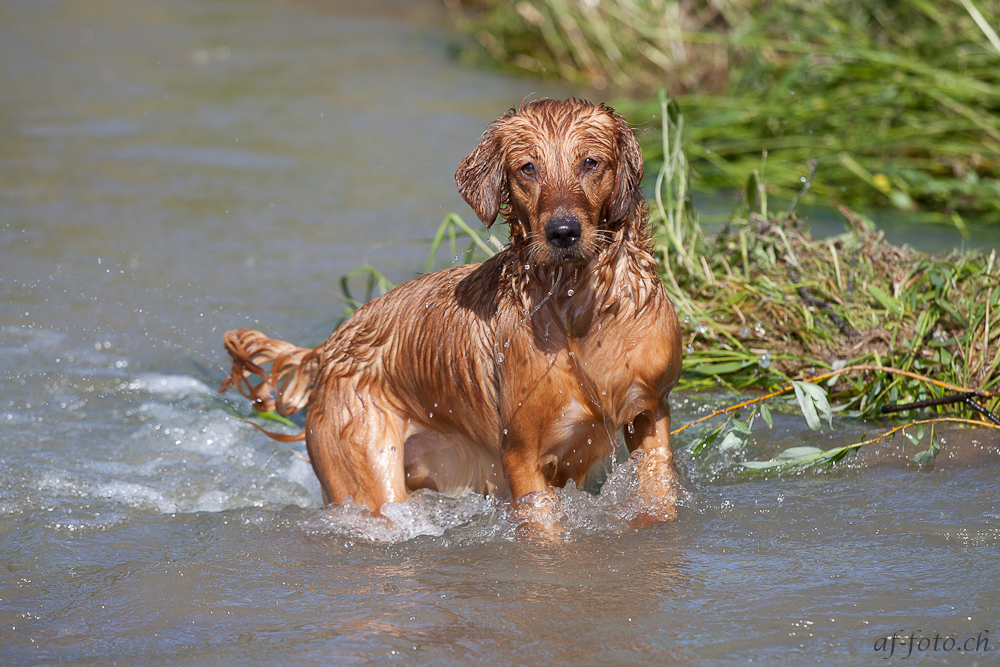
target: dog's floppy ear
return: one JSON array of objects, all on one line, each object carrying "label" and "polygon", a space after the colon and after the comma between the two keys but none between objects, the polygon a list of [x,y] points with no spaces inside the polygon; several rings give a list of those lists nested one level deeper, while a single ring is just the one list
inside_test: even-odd
[{"label": "dog's floppy ear", "polygon": [[503,155],[502,136],[504,127],[508,119],[516,112],[512,109],[493,122],[483,134],[479,144],[469,155],[462,160],[456,172],[455,177],[459,192],[488,229],[495,221],[499,213],[506,181]]},{"label": "dog's floppy ear", "polygon": [[609,109],[611,115],[615,122],[617,134],[617,163],[615,191],[609,214],[611,221],[623,220],[629,217],[632,208],[641,198],[640,184],[643,176],[644,167],[642,153],[634,134],[620,115]]}]

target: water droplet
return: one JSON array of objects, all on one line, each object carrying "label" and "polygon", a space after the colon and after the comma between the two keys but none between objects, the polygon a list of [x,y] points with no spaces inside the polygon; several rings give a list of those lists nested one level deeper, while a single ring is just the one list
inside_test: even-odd
[{"label": "water droplet", "polygon": [[686,348],[686,353],[691,354],[695,351],[694,350],[693,345],[689,344]]},{"label": "water droplet", "polygon": [[771,364],[771,355],[765,351],[759,358],[758,362],[758,366],[763,369],[767,369]]},{"label": "water droplet", "polygon": [[601,394],[606,396],[606,390],[602,390]]},{"label": "water droplet", "polygon": [[530,265],[529,264],[525,264],[524,267],[525,270],[529,270],[530,269]]},{"label": "water droplet", "polygon": [[742,339],[746,339],[750,337],[751,333],[751,329],[748,327],[743,327],[739,332],[739,337]]},{"label": "water droplet", "polygon": [[567,293],[567,295],[571,297],[574,295],[574,291],[573,289],[569,289]]},{"label": "water droplet", "polygon": [[627,426],[628,433],[630,434],[634,434],[634,423],[630,422]]},{"label": "water droplet", "polygon": [[429,309],[429,308],[431,304],[429,302],[425,304],[425,309]]},{"label": "water droplet", "polygon": [[764,329],[761,323],[762,322],[756,322],[754,326],[754,331],[758,333],[762,333]]},{"label": "water droplet", "polygon": [[686,314],[684,318],[683,323],[686,324],[690,323],[691,319],[690,315],[688,314]]},{"label": "water droplet", "polygon": [[698,324],[695,328],[696,333],[701,334],[705,334],[708,330],[707,326],[706,326],[702,324]]},{"label": "water droplet", "polygon": [[505,342],[504,346],[505,348],[509,348],[510,342],[509,340]]},{"label": "water droplet", "polygon": [[433,419],[433,413],[431,413],[433,412],[429,413],[429,418]]},{"label": "water droplet", "polygon": [[589,443],[587,444],[592,444],[592,439],[588,438],[587,442]]},{"label": "water droplet", "polygon": [[508,430],[506,429],[504,429],[503,432],[504,435],[507,435],[508,434]]},{"label": "water droplet", "polygon": [[434,403],[434,407],[436,408],[438,407],[438,403]]},{"label": "water droplet", "polygon": [[497,356],[497,361],[498,363],[502,363],[503,362],[505,358],[503,353],[499,353]]}]

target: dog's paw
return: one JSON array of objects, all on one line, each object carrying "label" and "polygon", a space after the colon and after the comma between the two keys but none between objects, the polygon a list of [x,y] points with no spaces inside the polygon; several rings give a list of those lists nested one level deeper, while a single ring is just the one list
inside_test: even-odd
[{"label": "dog's paw", "polygon": [[677,502],[681,489],[677,473],[672,460],[672,453],[665,447],[659,447],[649,451],[636,450],[632,455],[636,467],[633,496],[630,500],[636,515],[629,523],[635,527],[640,528],[659,522],[673,521],[677,516]]},{"label": "dog's paw", "polygon": [[557,543],[567,541],[568,533],[560,522],[561,511],[560,502],[552,488],[542,491],[526,494],[512,502],[510,507],[511,517],[516,525],[516,533],[519,538],[546,543]]}]

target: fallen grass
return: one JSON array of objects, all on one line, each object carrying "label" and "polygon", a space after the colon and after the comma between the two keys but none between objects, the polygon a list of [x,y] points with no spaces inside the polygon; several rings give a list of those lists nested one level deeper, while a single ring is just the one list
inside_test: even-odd
[{"label": "fallen grass", "polygon": [[[768,389],[767,395],[717,411],[728,420],[691,445],[695,456],[708,446],[732,452],[746,444],[757,416],[771,425],[764,401],[793,392],[810,428],[821,429],[821,414],[830,420],[834,410],[847,415],[875,417],[892,408],[908,423],[874,439],[829,451],[794,447],[773,460],[741,463],[750,471],[767,471],[833,463],[897,430],[942,419],[994,427],[1000,396],[1000,280],[996,252],[931,255],[889,244],[868,220],[844,207],[845,233],[822,241],[812,238],[795,215],[798,195],[784,211],[770,210],[764,176],[768,166],[766,151],[748,175],[744,204],[718,234],[705,234],[688,197],[687,164],[683,149],[684,118],[677,104],[661,94],[659,113],[665,158],[658,176],[651,216],[664,283],[681,312],[686,347],[681,388]],[[931,463],[938,448],[932,431],[929,446],[913,462]],[[810,163],[799,193],[809,190],[818,165]],[[738,410],[750,407],[750,416],[741,421]]]},{"label": "fallen grass", "polygon": [[[869,221],[841,205],[847,231],[830,239],[814,240],[795,215],[794,206],[779,212],[770,210],[763,182],[765,159],[749,175],[747,202],[717,235],[704,234],[685,196],[683,151],[672,151],[661,173],[655,207],[651,210],[664,277],[685,322],[687,386],[692,388],[769,386],[849,366],[870,365],[859,377],[834,377],[829,388],[834,399],[857,414],[872,415],[886,402],[917,402],[940,397],[945,390],[901,374],[891,378],[875,367],[888,367],[925,376],[958,387],[989,391],[1000,383],[1000,273],[995,252],[930,255],[888,243]],[[683,119],[674,105],[663,98],[660,109],[667,137],[683,131]],[[670,210],[660,202],[686,201]]]}]

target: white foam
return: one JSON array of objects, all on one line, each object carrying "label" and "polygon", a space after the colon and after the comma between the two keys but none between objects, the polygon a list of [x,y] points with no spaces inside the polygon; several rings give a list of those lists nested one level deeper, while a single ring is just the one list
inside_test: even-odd
[{"label": "white foam", "polygon": [[204,512],[219,512],[229,508],[227,503],[230,499],[229,495],[220,490],[213,490],[202,494],[198,499],[195,511]]},{"label": "white foam", "polygon": [[152,507],[162,514],[177,512],[177,505],[154,488],[141,484],[117,481],[98,485],[91,494],[95,497],[118,501],[135,508]]},{"label": "white foam", "polygon": [[73,497],[78,497],[82,495],[80,485],[75,481],[70,480],[54,472],[46,471],[37,479],[36,484],[38,490],[48,495],[61,495]]},{"label": "white foam", "polygon": [[130,390],[141,390],[167,398],[180,398],[193,395],[210,395],[214,393],[206,384],[190,376],[174,375],[155,373],[143,373],[138,376],[127,385]]},{"label": "white foam", "polygon": [[209,456],[223,456],[235,445],[243,441],[250,433],[248,427],[220,410],[205,411],[199,408],[179,409],[163,403],[148,401],[139,406],[139,411],[148,417],[145,423],[129,435],[130,440],[137,443],[154,444],[159,450],[196,452]]},{"label": "white foam", "polygon": [[134,464],[117,475],[135,482],[137,474],[162,491],[178,512],[199,511],[215,512],[245,507],[275,507],[291,505],[312,508],[322,505],[319,485],[309,465],[292,449],[261,436],[247,424],[220,409],[205,407],[200,401],[180,406],[169,400],[146,400],[139,409],[144,421],[129,435],[129,452],[142,453],[152,459],[161,471],[150,472],[148,463]]},{"label": "white foam", "polygon": [[82,515],[76,512],[59,512],[46,523],[50,528],[74,532],[94,530],[104,530],[129,523],[130,519],[129,515],[121,511],[99,512],[89,513]]},{"label": "white foam", "polygon": [[8,348],[4,346],[0,348],[14,351],[19,350],[25,351],[57,347],[62,344],[66,337],[64,333],[50,330],[13,326],[2,326],[0,330],[0,342],[14,341],[22,346]]},{"label": "white foam", "polygon": [[[450,496],[430,491],[417,491],[405,502],[384,504],[381,509],[382,516],[373,516],[367,507],[358,505],[349,498],[343,503],[320,510],[301,525],[308,530],[344,536],[358,541],[398,543],[422,536],[444,537],[451,539],[483,541],[495,538],[513,539],[517,533],[518,521],[512,514],[506,501],[474,495]],[[631,521],[639,515],[644,505],[635,498],[636,466],[634,461],[630,460],[614,466],[598,495],[579,489],[572,483],[555,491],[558,500],[553,517],[561,527],[561,539],[571,539],[584,535],[603,532],[618,533],[631,530]],[[688,504],[682,491],[679,505]]]},{"label": "white foam", "polygon": [[300,486],[306,489],[312,501],[309,506],[322,505],[322,494],[319,482],[309,462],[293,454],[289,465],[284,471],[283,477],[290,483]]},{"label": "white foam", "polygon": [[318,511],[311,520],[301,522],[304,528],[319,532],[329,532],[364,541],[391,543],[403,542],[419,536],[442,536],[446,531],[466,525],[477,519],[494,513],[498,501],[473,494],[451,496],[429,491],[418,491],[405,502],[384,504],[381,509],[382,517],[372,516],[367,507],[358,505],[348,498],[343,503]]}]

